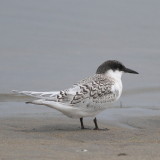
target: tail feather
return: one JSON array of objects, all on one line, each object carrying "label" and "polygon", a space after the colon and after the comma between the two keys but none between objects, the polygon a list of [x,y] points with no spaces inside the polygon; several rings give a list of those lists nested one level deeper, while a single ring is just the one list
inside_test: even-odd
[{"label": "tail feather", "polygon": [[46,105],[45,102],[47,102],[43,99],[38,99],[36,100],[24,102],[27,104],[31,104],[42,105]]},{"label": "tail feather", "polygon": [[25,103],[29,104],[44,105],[50,108],[56,109],[57,110],[63,113],[68,115],[69,113],[73,111],[73,112],[77,110],[79,110],[75,107],[66,105],[65,104],[53,101],[48,101],[44,99],[39,99],[35,100],[27,102]]},{"label": "tail feather", "polygon": [[58,92],[40,92],[24,91],[20,92],[16,91],[14,91],[14,93],[32,97],[39,98],[37,99],[32,101],[28,101],[25,103],[29,104],[44,105],[50,108],[56,109],[57,110],[61,112],[67,116],[72,118],[83,117],[81,116],[86,115],[86,113],[82,111],[82,112],[79,110],[80,109],[71,105],[67,105],[63,103],[59,102],[56,102],[54,99],[56,96]]},{"label": "tail feather", "polygon": [[13,90],[12,92],[16,94],[18,94],[28,96],[42,99],[53,100],[55,96],[59,93],[58,91],[50,92],[42,92],[28,91],[19,91],[21,92]]}]

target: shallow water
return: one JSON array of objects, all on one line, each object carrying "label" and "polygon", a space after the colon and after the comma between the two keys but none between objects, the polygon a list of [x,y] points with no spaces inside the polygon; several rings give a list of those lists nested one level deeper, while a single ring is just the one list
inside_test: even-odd
[{"label": "shallow water", "polygon": [[[37,112],[50,112],[50,109],[44,107],[31,106],[29,107],[23,103],[15,103],[18,101],[26,101],[21,97],[16,97],[9,93],[13,90],[25,90],[48,91],[58,90],[70,87],[74,83],[85,77],[93,74],[98,66],[104,61],[110,59],[115,59],[119,60],[129,67],[139,72],[139,75],[131,75],[127,74],[123,76],[123,80],[124,92],[119,102],[114,105],[118,107],[131,107],[137,111],[137,108],[142,108],[145,114],[145,110],[149,108],[152,115],[152,109],[160,109],[159,103],[160,101],[160,73],[159,69],[160,61],[160,23],[159,19],[160,13],[159,7],[160,3],[158,0],[152,1],[148,0],[130,1],[125,0],[119,1],[97,1],[93,0],[83,1],[64,0],[58,1],[22,1],[18,0],[16,1],[6,0],[1,3],[0,8],[0,26],[0,76],[0,102],[8,101],[0,104],[1,111],[0,116],[15,113],[22,113],[28,111],[27,113]],[[104,117],[103,114],[115,115],[110,112],[105,112],[99,117]],[[128,113],[127,109],[123,109],[123,113]],[[118,109],[113,111],[118,113]]]}]

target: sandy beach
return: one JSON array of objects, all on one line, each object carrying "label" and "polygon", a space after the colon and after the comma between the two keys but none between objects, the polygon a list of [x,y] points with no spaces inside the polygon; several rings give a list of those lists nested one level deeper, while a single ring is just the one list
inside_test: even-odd
[{"label": "sandy beach", "polygon": [[[160,160],[160,74],[159,70],[160,62],[160,23],[159,19],[160,15],[160,1],[152,1],[148,0],[138,1],[117,0],[113,1],[98,1],[94,0],[80,1],[69,0],[53,1],[49,0],[43,1],[36,0],[32,1],[12,0],[4,0],[0,6],[1,17],[0,26],[0,100],[0,160]],[[98,66],[107,60],[117,60],[141,74],[137,76],[127,74],[122,77],[123,87],[123,92],[119,101],[113,104],[116,109],[107,110],[97,116],[98,122],[100,128],[108,128],[108,131],[98,131],[92,130],[94,126],[92,119],[84,119],[84,123],[88,130],[81,130],[79,121],[63,116],[58,112],[43,106],[27,105],[23,102],[29,101],[28,97],[18,97],[12,94],[11,90],[26,91],[57,91],[69,88],[74,84],[79,81],[94,74]]]},{"label": "sandy beach", "polygon": [[133,128],[118,127],[114,124],[109,124],[99,121],[100,128],[108,128],[108,131],[98,131],[92,130],[93,125],[91,120],[85,120],[85,123],[89,129],[85,130],[80,129],[79,121],[77,120],[70,119],[66,117],[50,117],[40,115],[35,117],[21,117],[23,116],[15,117],[6,117],[0,118],[0,159],[3,160],[45,160],[57,159],[66,160],[76,160],[88,159],[97,160],[106,159],[115,160],[119,159],[136,160],[152,160],[156,159],[159,160],[160,154],[160,135],[159,137],[160,129],[160,117],[146,117],[134,119],[126,119],[125,123]]}]

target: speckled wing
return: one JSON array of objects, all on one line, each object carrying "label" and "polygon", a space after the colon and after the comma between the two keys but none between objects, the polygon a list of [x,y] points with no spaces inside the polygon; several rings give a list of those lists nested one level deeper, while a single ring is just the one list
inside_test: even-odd
[{"label": "speckled wing", "polygon": [[78,106],[82,104],[86,104],[93,103],[97,104],[98,103],[105,103],[114,101],[118,93],[117,92],[113,90],[113,86],[115,83],[113,79],[99,74],[95,74],[94,76],[84,79],[77,83],[72,86],[74,87],[65,90],[53,92],[44,92],[24,91],[20,92],[16,91],[13,91],[20,94],[29,96],[37,98],[42,99],[49,101],[53,101],[63,103],[66,105]]},{"label": "speckled wing", "polygon": [[75,105],[91,103],[105,103],[114,101],[116,96],[117,96],[117,93],[113,91],[114,80],[108,77],[108,78],[102,75],[98,74],[80,81],[71,88],[67,90],[61,91],[57,96],[57,101],[62,103],[66,103],[69,105]]}]

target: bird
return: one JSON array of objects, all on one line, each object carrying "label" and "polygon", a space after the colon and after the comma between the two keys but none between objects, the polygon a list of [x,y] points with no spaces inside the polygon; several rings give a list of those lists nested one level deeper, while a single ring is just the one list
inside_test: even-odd
[{"label": "bird", "polygon": [[86,129],[84,126],[83,122],[83,118],[88,117],[94,117],[93,121],[95,126],[94,130],[101,130],[98,126],[96,115],[108,108],[109,108],[110,104],[111,104],[119,99],[122,93],[122,82],[121,78],[123,73],[126,73],[139,74],[139,73],[133,70],[126,67],[120,62],[116,60],[108,60],[103,63],[97,68],[96,73],[89,77],[83,79],[76,83],[70,88],[59,91],[47,92],[25,91],[15,91],[13,92],[27,96],[35,97],[36,99],[25,103],[29,104],[44,105],[51,108],[55,109],[61,112],[65,115],[71,118],[73,118],[80,119],[81,129]]}]

